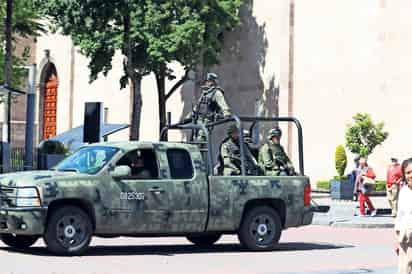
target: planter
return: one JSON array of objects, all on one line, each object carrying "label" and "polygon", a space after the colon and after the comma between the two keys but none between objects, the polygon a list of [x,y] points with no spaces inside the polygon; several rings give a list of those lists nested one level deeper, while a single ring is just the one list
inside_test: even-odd
[{"label": "planter", "polygon": [[44,154],[40,153],[39,152],[38,157],[37,169],[42,170],[47,170],[51,168],[57,164],[66,157],[65,156],[64,154]]},{"label": "planter", "polygon": [[336,180],[338,179],[334,179],[332,180],[331,181],[330,190],[331,198],[334,199],[348,200],[352,200],[354,195],[354,182],[347,179],[342,179]]}]

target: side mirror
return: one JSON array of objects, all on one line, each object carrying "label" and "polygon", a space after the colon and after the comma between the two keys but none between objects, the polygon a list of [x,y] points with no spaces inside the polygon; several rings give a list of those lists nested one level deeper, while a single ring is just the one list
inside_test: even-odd
[{"label": "side mirror", "polygon": [[130,167],[125,165],[120,165],[122,166],[116,166],[114,170],[110,172],[110,175],[113,177],[124,177],[129,176],[131,175],[131,171]]}]

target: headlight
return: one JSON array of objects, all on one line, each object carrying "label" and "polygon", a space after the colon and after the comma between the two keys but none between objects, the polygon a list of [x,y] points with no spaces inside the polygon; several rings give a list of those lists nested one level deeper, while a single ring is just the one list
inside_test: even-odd
[{"label": "headlight", "polygon": [[20,188],[17,190],[16,205],[18,207],[24,207],[41,206],[39,194],[37,188],[33,187],[29,187],[25,188]]}]

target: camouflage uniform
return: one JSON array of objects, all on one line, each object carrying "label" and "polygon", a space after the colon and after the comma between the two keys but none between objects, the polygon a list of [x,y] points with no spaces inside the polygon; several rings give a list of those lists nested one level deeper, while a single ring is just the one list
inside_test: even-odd
[{"label": "camouflage uniform", "polygon": [[[239,140],[233,140],[230,136],[222,142],[220,150],[220,155],[222,159],[223,163],[223,176],[237,175],[241,175],[241,158]],[[258,171],[258,165],[255,159],[251,153],[247,144],[244,144],[245,163],[246,173],[249,175],[257,175]],[[228,131],[228,135],[231,135],[237,128],[231,126]]]},{"label": "camouflage uniform", "polygon": [[[270,130],[267,143],[262,146],[259,152],[259,163],[261,167],[264,171],[265,175],[269,176],[290,175],[294,175],[295,173],[293,165],[289,158],[285,152],[283,147],[279,143],[275,143],[271,140],[273,136],[274,137],[280,137],[281,133],[280,129]],[[278,136],[275,135],[278,134]]]},{"label": "camouflage uniform", "polygon": [[[197,103],[194,107],[190,118],[196,123],[206,125],[217,120],[224,117],[231,115],[231,111],[223,95],[223,90],[219,86],[215,85],[207,88],[202,88],[202,93]],[[208,72],[207,81],[217,81],[217,75]],[[197,135],[197,140],[205,140],[206,136],[204,132],[200,130]]]}]

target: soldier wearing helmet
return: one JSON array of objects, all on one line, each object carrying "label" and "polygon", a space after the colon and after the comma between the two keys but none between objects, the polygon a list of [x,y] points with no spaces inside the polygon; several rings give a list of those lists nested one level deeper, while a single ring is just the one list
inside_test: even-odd
[{"label": "soldier wearing helmet", "polygon": [[[228,137],[223,141],[220,147],[220,155],[219,157],[220,165],[223,166],[223,176],[236,175],[241,175],[241,165],[240,142],[240,132],[236,125],[233,124],[228,127],[227,133]],[[251,153],[248,146],[244,144],[245,163],[246,173],[249,175],[258,175],[259,168],[258,164],[256,160]]]},{"label": "soldier wearing helmet", "polygon": [[[197,103],[195,104],[192,112],[187,118],[191,119],[193,123],[207,124],[213,122],[217,120],[231,115],[231,110],[224,97],[222,88],[218,86],[218,76],[214,73],[207,73],[206,79],[201,87],[202,93]],[[199,131],[197,138],[199,140],[205,140],[206,138],[204,131]]]},{"label": "soldier wearing helmet", "polygon": [[293,165],[280,143],[282,132],[279,127],[275,127],[269,131],[268,136],[268,141],[262,147],[259,152],[259,163],[261,167],[265,172],[265,175],[273,176],[290,175],[295,175],[295,173]]}]

